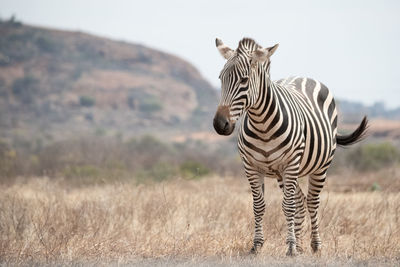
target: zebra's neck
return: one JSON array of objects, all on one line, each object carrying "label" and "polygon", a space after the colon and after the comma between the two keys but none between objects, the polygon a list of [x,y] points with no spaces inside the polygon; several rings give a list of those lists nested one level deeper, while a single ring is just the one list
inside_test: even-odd
[{"label": "zebra's neck", "polygon": [[269,71],[263,71],[260,75],[259,95],[255,105],[249,108],[248,113],[247,111],[248,122],[255,126],[261,132],[267,135],[270,129],[275,123],[272,122],[274,118],[281,118],[282,111],[279,99],[277,92],[278,88],[270,79]]}]

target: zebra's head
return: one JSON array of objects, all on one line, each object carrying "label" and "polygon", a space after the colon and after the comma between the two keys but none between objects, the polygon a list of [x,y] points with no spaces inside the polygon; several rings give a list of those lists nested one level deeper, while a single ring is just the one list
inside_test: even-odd
[{"label": "zebra's head", "polygon": [[269,73],[270,57],[277,49],[278,44],[268,48],[263,48],[257,44],[254,40],[247,38],[241,40],[237,49],[233,50],[224,44],[221,40],[217,38],[216,45],[220,53],[227,61],[219,77],[221,81],[221,99],[216,113],[213,122],[214,127],[217,133],[221,135],[229,135],[233,132],[236,122],[243,112],[252,107],[257,102],[259,94],[261,82],[264,82],[260,74]]}]

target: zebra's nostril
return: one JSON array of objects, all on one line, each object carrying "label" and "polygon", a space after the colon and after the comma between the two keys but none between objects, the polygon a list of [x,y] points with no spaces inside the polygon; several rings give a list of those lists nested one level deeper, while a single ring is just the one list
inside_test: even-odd
[{"label": "zebra's nostril", "polygon": [[227,120],[224,125],[224,130],[228,129],[229,125],[229,123]]}]

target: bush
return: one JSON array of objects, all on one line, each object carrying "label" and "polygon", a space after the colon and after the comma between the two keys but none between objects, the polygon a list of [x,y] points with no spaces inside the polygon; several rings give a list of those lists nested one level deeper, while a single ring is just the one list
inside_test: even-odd
[{"label": "bush", "polygon": [[19,99],[22,103],[27,104],[29,104],[33,102],[34,96],[39,90],[39,81],[35,78],[32,76],[27,76],[14,80],[12,87],[12,90],[15,97]]},{"label": "bush", "polygon": [[147,97],[142,100],[139,105],[140,106],[140,110],[145,113],[153,113],[162,110],[162,105],[160,101],[157,98],[153,97]]},{"label": "bush", "polygon": [[127,180],[130,176],[129,172],[125,170],[123,165],[119,164],[115,165],[111,162],[105,166],[83,165],[75,165],[69,166],[64,169],[61,174],[66,180],[70,184],[79,186],[86,185],[100,184],[114,182],[119,182],[123,180]]},{"label": "bush", "polygon": [[68,183],[76,186],[135,179],[140,182],[149,181],[161,181],[172,178],[179,177],[190,179],[202,177],[212,172],[220,174],[235,174],[242,170],[240,161],[234,160],[226,152],[221,156],[215,146],[211,147],[198,141],[192,141],[171,145],[152,136],[143,136],[126,142],[113,136],[101,136],[92,135],[84,138],[47,143],[28,139],[16,139],[10,144],[0,142],[0,182],[13,181],[12,177],[21,176],[26,177],[44,175],[51,177],[62,177]]},{"label": "bush", "polygon": [[89,165],[86,165],[82,166],[74,166],[66,167],[63,172],[63,175],[67,178],[83,178],[87,177],[94,178],[99,176],[101,172],[99,168],[95,166]]},{"label": "bush", "polygon": [[210,173],[210,171],[207,167],[202,164],[198,162],[192,161],[186,161],[180,165],[180,169],[181,175],[185,177],[186,178],[190,178],[190,179],[194,178],[198,178],[202,176],[204,176]]},{"label": "bush", "polygon": [[368,144],[361,146],[357,148],[352,152],[348,154],[346,158],[350,164],[358,170],[362,171],[366,171],[380,169],[386,167],[392,166],[400,162],[400,152],[393,144],[386,142],[384,143],[378,143]]},{"label": "bush", "polygon": [[79,101],[81,106],[86,107],[91,107],[95,105],[95,99],[89,96],[85,96],[87,95],[83,96],[80,96],[80,97]]},{"label": "bush", "polygon": [[51,39],[47,37],[41,36],[36,39],[36,44],[38,47],[42,52],[53,53],[57,52],[58,45]]},{"label": "bush", "polygon": [[161,162],[154,164],[152,167],[140,170],[136,174],[137,179],[142,182],[151,180],[156,181],[161,181],[172,178],[178,175],[177,168],[172,165],[167,163]]},{"label": "bush", "polygon": [[3,178],[7,176],[10,176],[15,175],[16,167],[16,161],[17,155],[16,151],[12,148],[5,142],[2,140],[0,140],[0,177]]},{"label": "bush", "polygon": [[162,142],[156,138],[150,135],[145,135],[138,139],[131,139],[128,143],[129,149],[134,150],[140,153],[153,152],[151,151],[157,152],[157,154],[161,153],[170,149],[167,144],[166,144]]},{"label": "bush", "polygon": [[126,143],[125,148],[126,157],[132,159],[131,165],[135,168],[151,168],[156,164],[162,162],[167,162],[172,164],[174,159],[176,155],[174,149],[170,146],[168,144],[164,143],[152,136],[146,135],[139,139],[132,139]]},{"label": "bush", "polygon": [[[2,79],[0,79],[0,97],[8,96],[7,95],[7,88],[5,84],[5,81]],[[0,55],[0,66],[1,64],[1,53]]]},{"label": "bush", "polygon": [[162,110],[163,107],[161,102],[158,97],[155,96],[151,94],[147,93],[147,90],[150,90],[150,88],[144,87],[140,87],[138,88],[134,88],[130,89],[132,90],[128,96],[127,101],[128,106],[133,110],[137,110],[144,113],[151,113],[156,112]]}]

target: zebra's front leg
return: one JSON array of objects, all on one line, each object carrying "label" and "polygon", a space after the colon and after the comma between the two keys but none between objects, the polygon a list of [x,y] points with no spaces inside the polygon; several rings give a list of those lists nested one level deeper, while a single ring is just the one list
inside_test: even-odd
[{"label": "zebra's front leg", "polygon": [[296,205],[295,198],[297,183],[297,176],[289,172],[285,174],[283,182],[283,191],[284,195],[282,204],[282,208],[286,218],[287,224],[287,237],[286,241],[288,248],[286,255],[289,256],[296,256],[297,254],[296,242],[295,229],[295,219]]},{"label": "zebra's front leg", "polygon": [[255,223],[255,230],[254,237],[253,246],[250,252],[255,254],[259,252],[262,247],[264,242],[263,229],[263,217],[265,213],[264,189],[264,178],[257,172],[247,171],[246,174],[251,187],[252,194],[253,198],[253,208]]}]

